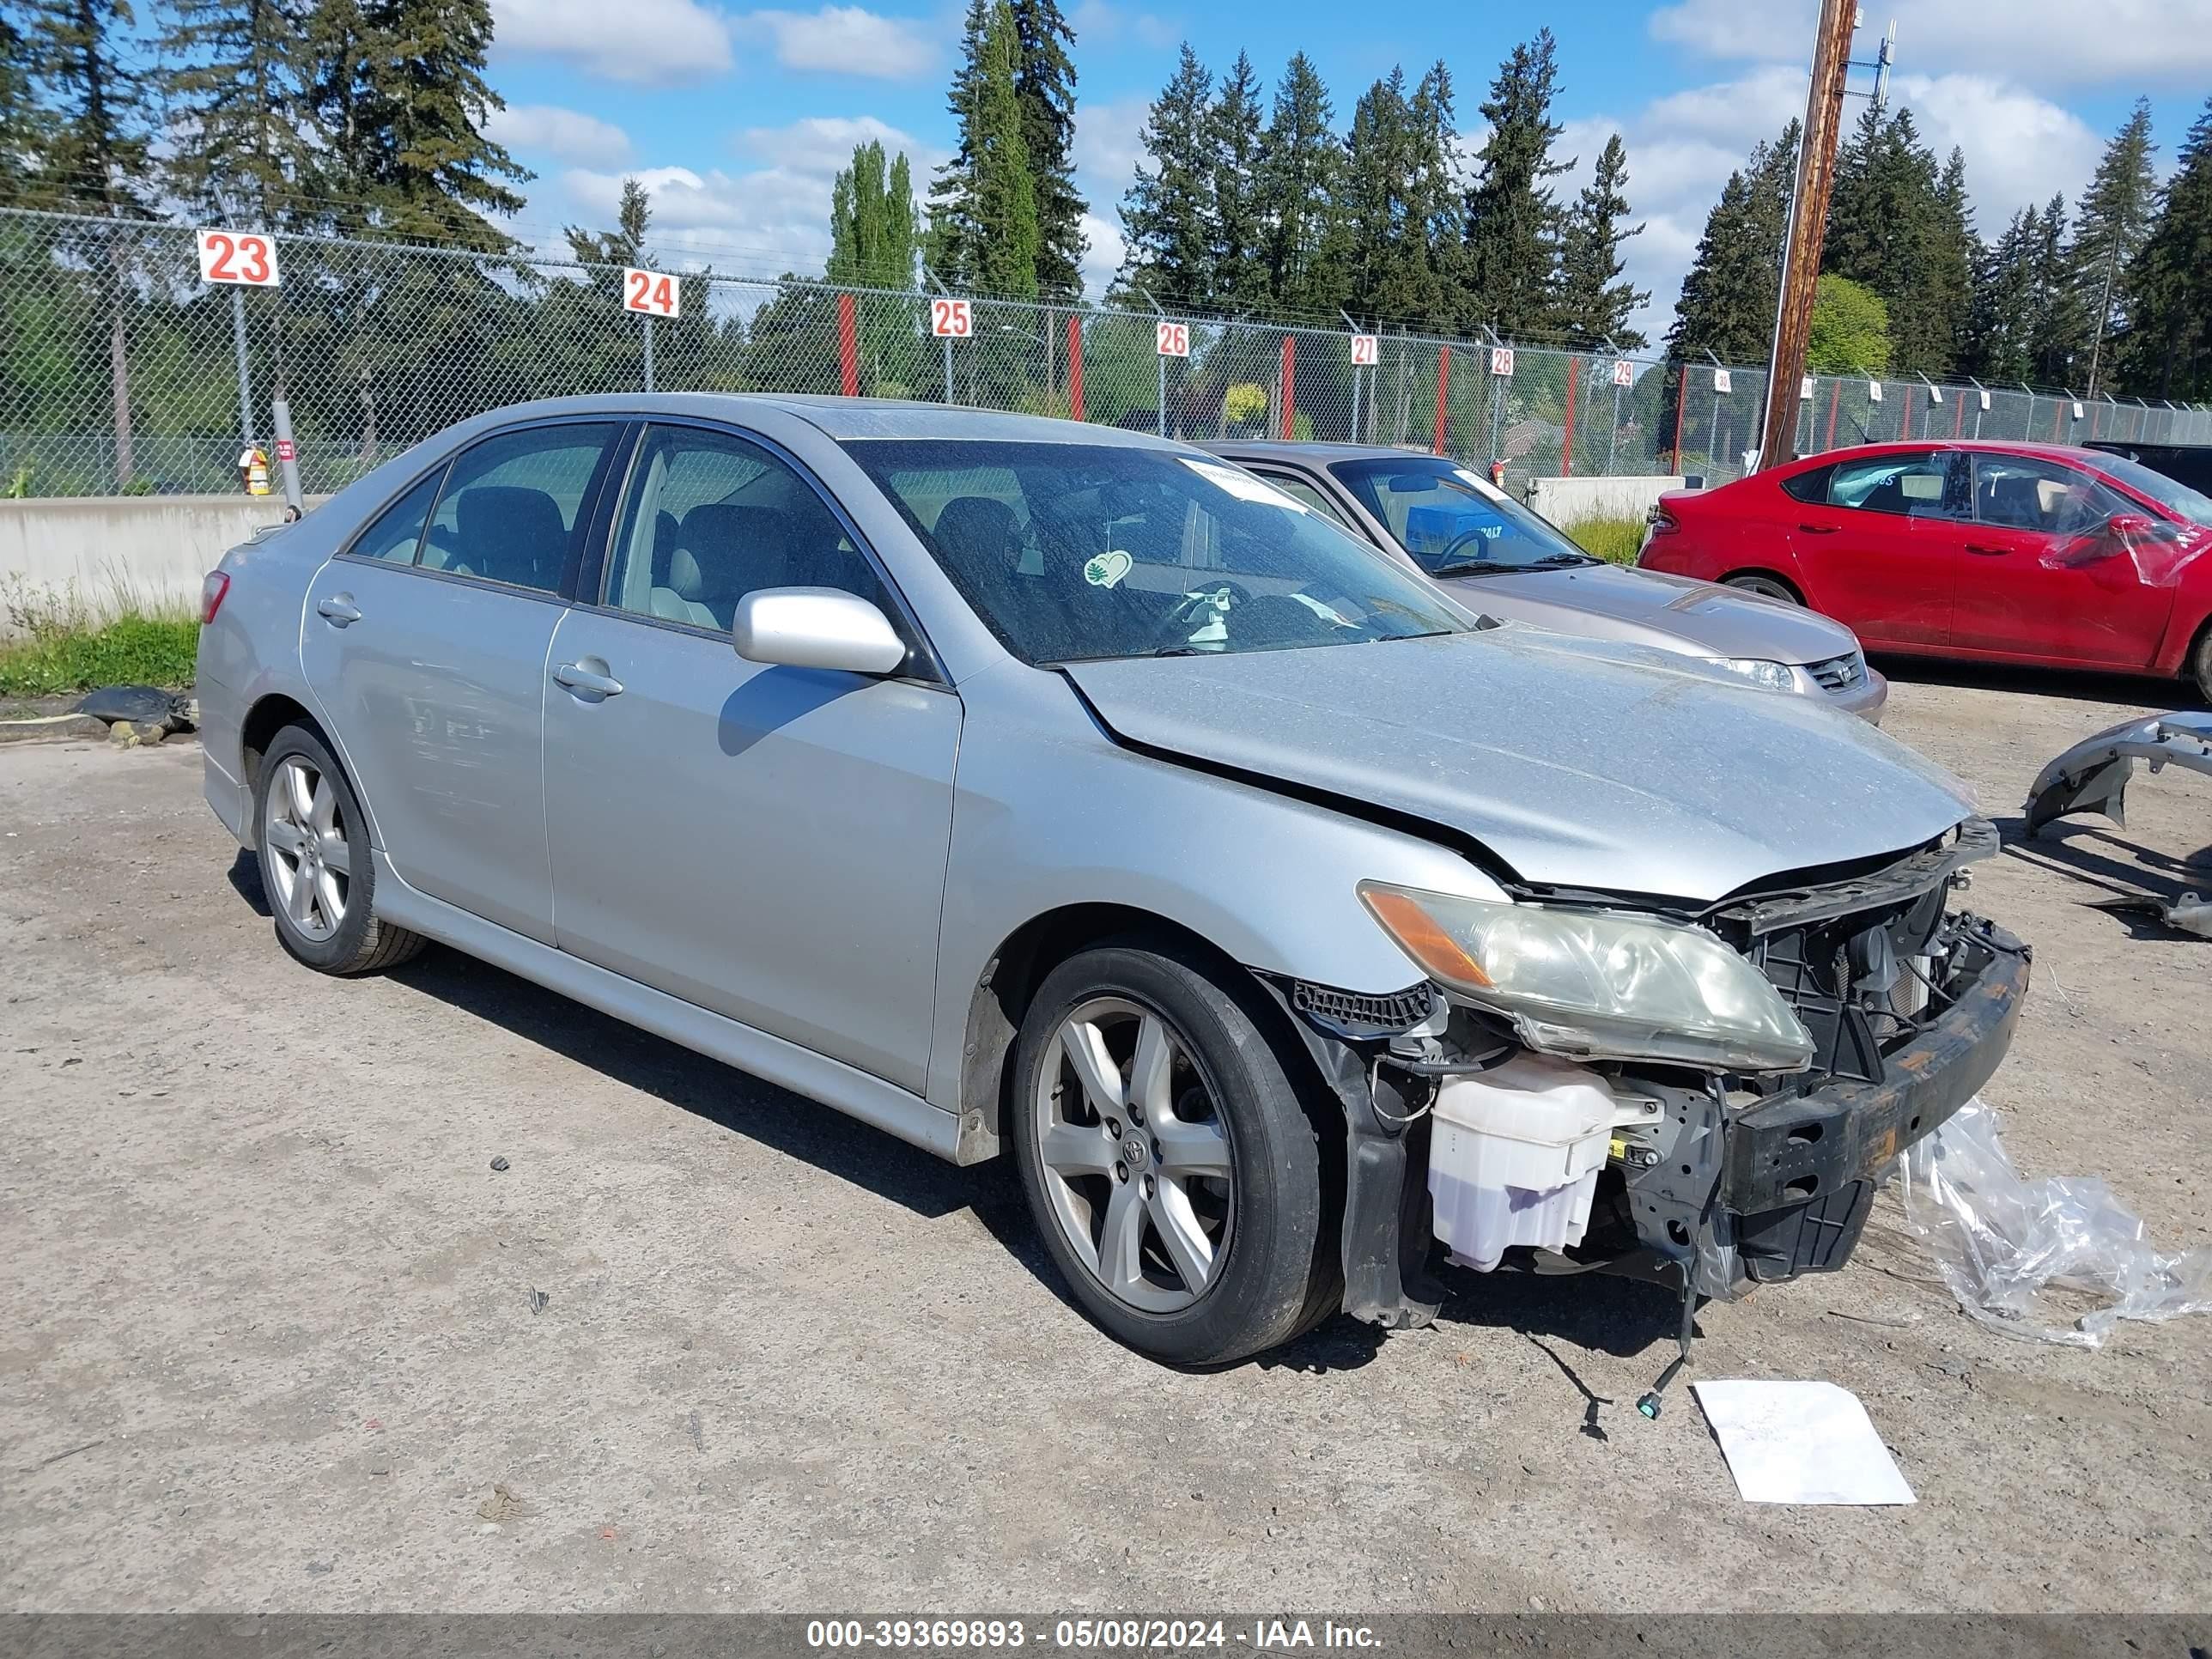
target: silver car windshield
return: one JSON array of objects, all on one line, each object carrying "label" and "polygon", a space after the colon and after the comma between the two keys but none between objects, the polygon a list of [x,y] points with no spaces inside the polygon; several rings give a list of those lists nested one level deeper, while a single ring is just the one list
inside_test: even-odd
[{"label": "silver car windshield", "polygon": [[1030,664],[1327,647],[1467,631],[1473,623],[1431,587],[1298,502],[1230,464],[1208,456],[1158,449],[1056,443],[872,440],[850,442],[845,447],[902,513],[977,614],[1010,650]]},{"label": "silver car windshield", "polygon": [[1401,458],[1334,462],[1329,470],[1349,488],[1416,562],[1431,574],[1460,576],[1571,566],[1597,562],[1549,522],[1447,459],[1409,455]]}]

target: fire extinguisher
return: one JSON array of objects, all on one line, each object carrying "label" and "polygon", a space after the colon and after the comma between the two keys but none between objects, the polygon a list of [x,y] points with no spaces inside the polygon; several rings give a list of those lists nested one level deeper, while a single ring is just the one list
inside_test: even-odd
[{"label": "fire extinguisher", "polygon": [[1506,471],[1506,462],[1501,459],[1493,459],[1489,465],[1489,472],[1493,485],[1502,489],[1504,486]]}]

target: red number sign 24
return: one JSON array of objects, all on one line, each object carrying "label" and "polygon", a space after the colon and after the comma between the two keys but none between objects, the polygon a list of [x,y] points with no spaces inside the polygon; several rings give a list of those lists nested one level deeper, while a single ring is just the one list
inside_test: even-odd
[{"label": "red number sign 24", "polygon": [[200,272],[204,283],[274,287],[279,283],[276,247],[269,238],[257,234],[204,229],[198,234]]},{"label": "red number sign 24", "polygon": [[645,314],[672,319],[680,315],[680,289],[674,276],[665,273],[627,267],[623,272],[623,308]]}]

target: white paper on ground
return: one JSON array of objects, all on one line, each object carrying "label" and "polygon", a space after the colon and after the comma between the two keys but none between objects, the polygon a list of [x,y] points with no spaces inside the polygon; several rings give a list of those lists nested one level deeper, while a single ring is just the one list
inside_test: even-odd
[{"label": "white paper on ground", "polygon": [[1856,1395],[1828,1382],[1736,1379],[1692,1382],[1692,1391],[1719,1443],[1744,1501],[1759,1503],[1882,1505],[1917,1502]]}]

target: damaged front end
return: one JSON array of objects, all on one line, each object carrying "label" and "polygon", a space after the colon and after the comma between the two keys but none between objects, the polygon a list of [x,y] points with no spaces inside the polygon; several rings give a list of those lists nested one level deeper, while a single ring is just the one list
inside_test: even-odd
[{"label": "damaged front end", "polygon": [[[1973,819],[1924,848],[1873,868],[1814,875],[1727,899],[1700,914],[1664,916],[1589,895],[1546,895],[1540,906],[1505,906],[1408,945],[1432,979],[1396,997],[1358,997],[1295,982],[1275,986],[1345,1110],[1344,1310],[1386,1328],[1426,1322],[1443,1295],[1428,1271],[1434,1240],[1480,1271],[1505,1263],[1559,1273],[1600,1269],[1659,1277],[1694,1296],[1730,1298],[1748,1286],[1841,1267],[1857,1243],[1874,1197],[1905,1147],[1938,1127],[1986,1082],[2007,1050],[2028,979],[2029,949],[1989,921],[1948,907],[1971,863],[1998,850],[1995,828]],[[1625,990],[1593,1014],[1559,1015],[1516,983],[1550,994],[1608,973]],[[1711,1018],[1685,1013],[1679,981],[1707,999]],[[1376,912],[1402,944],[1420,924]],[[1665,1021],[1638,1021],[1645,1006],[1669,1010]]]}]

